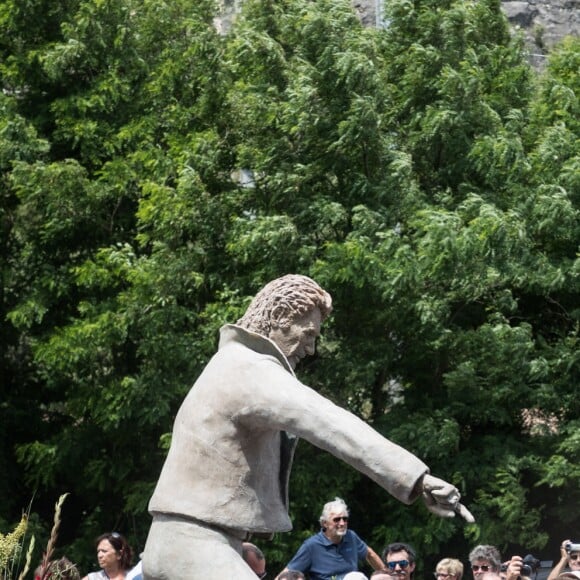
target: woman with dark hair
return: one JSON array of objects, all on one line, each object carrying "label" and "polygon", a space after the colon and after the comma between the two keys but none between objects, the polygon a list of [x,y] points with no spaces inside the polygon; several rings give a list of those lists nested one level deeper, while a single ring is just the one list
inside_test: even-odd
[{"label": "woman with dark hair", "polygon": [[97,538],[96,542],[98,563],[102,570],[98,572],[91,572],[81,580],[124,580],[126,575],[131,568],[132,552],[131,548],[124,537],[120,534],[116,532],[103,534]]}]

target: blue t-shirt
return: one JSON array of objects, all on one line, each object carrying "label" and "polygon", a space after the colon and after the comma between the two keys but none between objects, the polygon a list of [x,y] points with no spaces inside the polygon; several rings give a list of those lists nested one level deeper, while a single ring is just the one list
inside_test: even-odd
[{"label": "blue t-shirt", "polygon": [[358,570],[358,561],[366,558],[368,550],[367,546],[354,531],[348,530],[339,544],[334,544],[321,532],[309,538],[303,543],[287,566],[288,570],[298,570],[310,575],[311,580],[339,580],[349,572]]}]

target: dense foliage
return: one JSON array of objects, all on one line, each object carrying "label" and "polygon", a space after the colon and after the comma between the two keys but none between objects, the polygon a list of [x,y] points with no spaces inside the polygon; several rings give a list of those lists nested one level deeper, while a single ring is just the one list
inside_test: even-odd
[{"label": "dense foliage", "polygon": [[299,377],[423,458],[435,474],[456,483],[478,522],[473,525],[433,518],[421,505],[404,506],[339,461],[302,442],[291,482],[291,510],[296,530],[264,545],[271,570],[281,568],[304,537],[315,531],[321,504],[339,494],[351,506],[354,528],[378,550],[390,540],[411,541],[422,556],[421,568],[443,554],[465,559],[469,548],[479,542],[554,559],[560,541],[578,532],[580,491],[580,258],[579,40],[565,39],[540,75],[527,65],[523,44],[509,29],[498,0],[391,0],[385,30],[363,29],[348,2],[340,0],[248,0],[230,33],[221,36],[214,27],[215,6],[208,0],[4,0],[0,16],[1,321],[0,446],[0,527],[11,530],[32,498],[38,531],[45,534],[55,497],[72,492],[62,520],[61,549],[85,571],[95,566],[92,539],[106,529],[126,532],[137,550],[142,549],[149,525],[147,503],[167,449],[172,420],[181,400],[215,349],[218,327],[237,319],[255,291],[272,278],[292,271],[311,275],[333,294],[335,307],[315,356],[299,370]]}]

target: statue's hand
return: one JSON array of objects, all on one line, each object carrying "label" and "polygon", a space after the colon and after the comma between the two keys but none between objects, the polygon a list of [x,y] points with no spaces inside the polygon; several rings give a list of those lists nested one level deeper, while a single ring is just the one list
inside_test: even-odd
[{"label": "statue's hand", "polygon": [[441,517],[454,517],[456,513],[463,517],[468,523],[472,523],[476,520],[466,507],[459,502],[461,496],[456,487],[440,479],[427,474],[423,477],[422,484],[422,495],[428,510]]}]

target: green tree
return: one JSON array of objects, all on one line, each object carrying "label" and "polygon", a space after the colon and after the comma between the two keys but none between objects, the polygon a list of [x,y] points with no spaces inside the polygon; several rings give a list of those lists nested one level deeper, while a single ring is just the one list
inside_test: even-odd
[{"label": "green tree", "polygon": [[21,336],[15,327],[7,323],[6,317],[18,300],[16,289],[23,272],[23,266],[16,258],[18,244],[14,234],[14,214],[18,201],[10,186],[10,176],[15,164],[33,161],[44,156],[49,145],[38,136],[32,125],[17,113],[15,100],[3,94],[0,98],[0,164],[2,184],[0,191],[0,268],[1,276],[0,299],[0,315],[2,319],[0,338],[0,421],[1,442],[0,461],[4,475],[1,485],[0,514],[18,513],[30,499],[12,491],[18,489],[23,472],[15,467],[14,445],[29,433],[29,428],[39,429],[39,417],[28,415],[27,408],[30,390],[35,390],[36,378],[29,354],[25,337]]},{"label": "green tree", "polygon": [[[488,195],[499,187],[497,183],[489,184],[487,167],[480,168],[475,158],[467,153],[487,136],[496,134],[515,116],[524,113],[530,94],[531,71],[524,58],[522,39],[511,32],[498,0],[459,2],[448,0],[443,2],[396,0],[388,3],[385,48],[388,60],[388,83],[395,96],[388,120],[389,126],[400,135],[405,147],[412,156],[416,176],[425,192],[432,197],[443,191],[451,191],[453,195],[463,199],[461,186],[466,182],[481,189]],[[516,143],[507,142],[504,155],[517,156],[517,128],[508,134]]]},{"label": "green tree", "polygon": [[[213,75],[220,41],[211,23],[211,3],[184,3],[130,2],[114,3],[86,1],[57,14],[59,35],[38,33],[33,42],[27,39],[25,27],[33,22],[20,21],[22,40],[13,43],[11,56],[34,61],[39,75],[26,77],[22,64],[4,72],[3,83],[11,92],[2,118],[6,204],[2,218],[7,244],[3,264],[3,316],[9,329],[2,352],[8,374],[5,428],[20,426],[6,441],[7,464],[15,452],[24,472],[12,469],[7,481],[25,480],[7,510],[19,511],[37,489],[37,505],[63,489],[72,490],[77,509],[68,527],[78,538],[69,555],[86,568],[92,558],[92,538],[105,529],[122,529],[141,548],[149,525],[145,507],[165,452],[160,436],[170,430],[171,418],[199,363],[189,352],[201,307],[207,300],[209,282],[200,273],[223,226],[217,219],[229,210],[212,202],[191,161],[208,166],[217,152],[210,146],[217,80]],[[19,20],[19,5],[6,5],[6,22]],[[212,168],[216,184],[223,170]],[[46,141],[35,139],[35,125]],[[34,93],[43,95],[40,103],[32,102]],[[210,332],[202,341],[214,342]],[[169,208],[184,215],[169,215]]]},{"label": "green tree", "polygon": [[544,389],[548,394],[542,402],[544,409],[559,420],[559,433],[543,466],[541,483],[550,490],[551,500],[545,507],[550,530],[556,536],[563,525],[572,530],[577,524],[576,518],[566,506],[578,498],[580,457],[578,453],[578,346],[579,242],[580,180],[579,104],[580,76],[577,69],[580,62],[580,41],[576,38],[567,38],[554,50],[532,106],[531,125],[529,139],[531,143],[530,159],[534,184],[537,192],[536,204],[533,210],[535,237],[554,273],[551,291],[541,298],[537,325],[548,326],[544,348],[547,353],[540,366],[551,379]]},{"label": "green tree", "polygon": [[[315,531],[321,505],[338,494],[352,506],[354,527],[378,549],[395,538],[413,542],[426,562],[443,553],[461,558],[479,540],[515,550],[541,550],[560,521],[575,526],[578,518],[565,507],[578,497],[577,417],[578,413],[578,43],[570,39],[559,48],[536,86],[518,38],[512,38],[498,1],[469,2],[391,1],[386,30],[364,29],[347,1],[248,0],[229,35],[220,37],[213,27],[214,5],[210,1],[81,0],[64,5],[7,2],[2,13],[0,138],[2,245],[2,460],[7,466],[0,511],[13,524],[35,489],[40,504],[71,490],[69,555],[86,570],[91,562],[91,539],[103,530],[120,529],[141,550],[148,528],[147,502],[164,458],[175,411],[216,346],[218,327],[239,317],[250,298],[268,279],[292,271],[312,275],[333,294],[335,306],[315,356],[298,373],[305,382],[372,423],[378,430],[422,457],[435,473],[457,484],[477,519],[475,526],[433,518],[421,505],[403,506],[339,461],[306,444],[299,445],[291,486],[291,511],[296,530],[265,546],[272,570],[283,566],[304,537]],[[34,27],[44,10],[49,20]]]}]

